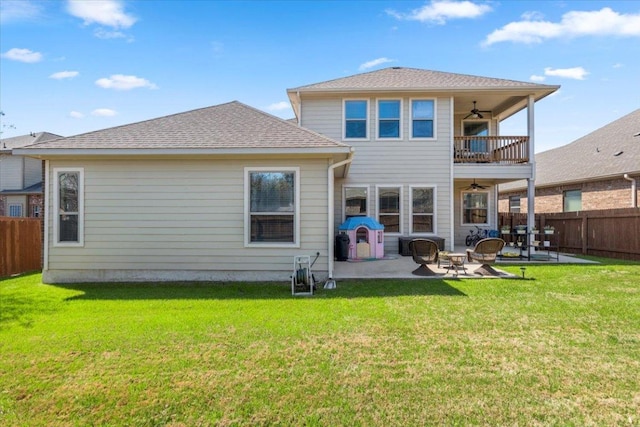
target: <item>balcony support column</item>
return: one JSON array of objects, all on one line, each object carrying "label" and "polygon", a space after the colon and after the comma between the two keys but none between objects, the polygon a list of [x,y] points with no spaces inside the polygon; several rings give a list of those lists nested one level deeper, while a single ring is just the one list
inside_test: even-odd
[{"label": "balcony support column", "polygon": [[534,103],[535,101],[533,95],[528,96],[527,109],[527,121],[529,145],[529,162],[532,168],[531,177],[527,179],[527,199],[528,203],[527,210],[527,227],[529,231],[534,228],[535,222],[535,179],[536,175],[535,152],[534,112]]}]

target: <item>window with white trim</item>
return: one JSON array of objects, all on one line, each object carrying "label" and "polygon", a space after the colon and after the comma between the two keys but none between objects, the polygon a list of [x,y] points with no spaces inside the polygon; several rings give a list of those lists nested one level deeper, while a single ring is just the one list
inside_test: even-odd
[{"label": "window with white trim", "polygon": [[509,212],[514,213],[520,213],[521,209],[521,200],[520,196],[510,196],[509,199]]},{"label": "window with white trim", "polygon": [[489,192],[483,192],[475,191],[471,192],[462,192],[462,224],[481,224],[488,225],[488,217],[489,207],[488,209]]},{"label": "window with white trim", "polygon": [[246,245],[267,246],[271,244],[278,246],[286,245],[290,246],[297,245],[299,241],[299,168],[245,168],[245,223]]},{"label": "window with white trim", "polygon": [[411,138],[415,139],[426,138],[434,138],[435,134],[435,100],[431,99],[413,99],[411,102]]},{"label": "window with white trim", "polygon": [[367,131],[368,127],[368,100],[344,100],[344,139],[367,139],[368,135]]},{"label": "window with white trim", "polygon": [[83,202],[84,192],[83,177],[84,169],[54,169],[54,237],[56,245],[79,246],[83,245]]},{"label": "window with white trim", "polygon": [[410,189],[410,199],[411,212],[410,223],[411,234],[419,234],[424,233],[428,234],[435,233],[435,188],[431,187],[424,187],[412,186]]},{"label": "window with white trim", "polygon": [[31,216],[36,218],[40,217],[41,211],[41,207],[38,205],[33,205],[32,208],[32,212]]},{"label": "window with white trim", "polygon": [[8,208],[9,212],[9,217],[22,217],[23,208],[23,204],[9,204]]},{"label": "window with white trim", "polygon": [[378,220],[385,228],[385,233],[401,233],[401,208],[402,192],[400,187],[393,187],[379,186],[377,190],[378,207],[377,211],[378,215]]},{"label": "window with white trim", "polygon": [[382,99],[377,101],[378,125],[378,132],[377,137],[380,139],[397,139],[401,138],[401,101],[396,99]]},{"label": "window with white trim", "polygon": [[368,187],[344,187],[345,213],[345,219],[356,216],[368,216]]}]

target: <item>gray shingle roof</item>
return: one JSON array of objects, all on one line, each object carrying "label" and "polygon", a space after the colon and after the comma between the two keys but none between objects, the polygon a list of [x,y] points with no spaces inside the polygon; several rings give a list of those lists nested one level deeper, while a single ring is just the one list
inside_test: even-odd
[{"label": "gray shingle roof", "polygon": [[15,137],[7,138],[0,140],[0,151],[9,150],[16,148],[19,148],[36,143],[55,139],[62,138],[62,136],[46,132],[41,132],[33,134],[25,135]]},{"label": "gray shingle roof", "polygon": [[291,92],[302,91],[343,91],[366,90],[411,90],[415,89],[426,90],[458,90],[481,89],[498,89],[555,88],[555,86],[550,86],[518,81],[469,75],[401,67],[391,67],[383,69],[294,88],[287,90]]},{"label": "gray shingle roof", "polygon": [[295,150],[313,148],[344,150],[350,147],[326,137],[236,101],[228,103],[93,132],[28,146],[23,150],[62,149],[112,149],[116,150],[137,149],[254,149],[267,151],[276,148]]},{"label": "gray shingle roof", "polygon": [[[640,108],[599,129],[564,146],[536,154],[536,187],[540,187],[591,180],[602,178],[620,177],[626,173],[636,176],[640,174],[640,136],[634,137],[640,130]],[[500,185],[500,191],[506,191],[519,190],[527,186],[523,180],[511,183]]]}]

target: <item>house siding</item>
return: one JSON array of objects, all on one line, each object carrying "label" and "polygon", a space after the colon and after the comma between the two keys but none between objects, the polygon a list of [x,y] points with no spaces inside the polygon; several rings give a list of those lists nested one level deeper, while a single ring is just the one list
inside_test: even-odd
[{"label": "house siding", "polygon": [[1,155],[0,162],[0,190],[19,190],[24,188],[23,172],[24,170],[24,156]]},{"label": "house siding", "polygon": [[[349,144],[355,148],[355,155],[347,178],[336,181],[335,192],[335,219],[336,227],[344,221],[343,206],[343,187],[348,186],[368,186],[368,212],[371,217],[376,217],[376,186],[397,186],[402,188],[402,216],[401,221],[402,233],[398,234],[385,233],[385,253],[398,253],[398,236],[410,236],[410,186],[431,186],[436,188],[436,235],[445,238],[447,245],[451,245],[451,186],[452,146],[451,99],[447,97],[440,98],[427,94],[410,94],[385,93],[378,96],[367,94],[351,94],[347,96],[330,98],[313,96],[302,98],[302,126]],[[342,107],[343,99],[369,99],[369,140],[342,140]],[[381,140],[376,138],[376,99],[402,99],[402,139],[395,140]],[[435,138],[427,140],[410,140],[410,99],[431,98],[436,99],[436,109]]]},{"label": "house siding", "polygon": [[[227,160],[65,161],[49,161],[51,174],[55,168],[84,168],[84,247],[60,247],[55,245],[52,224],[53,218],[49,218],[49,245],[48,268],[43,276],[47,282],[122,280],[289,280],[294,255],[310,255],[321,254],[313,269],[315,274],[327,273],[327,159],[248,160],[227,158]],[[300,248],[267,248],[245,247],[244,236],[244,167],[300,167]],[[49,175],[49,192],[54,175]],[[50,197],[49,210],[54,205]]]}]

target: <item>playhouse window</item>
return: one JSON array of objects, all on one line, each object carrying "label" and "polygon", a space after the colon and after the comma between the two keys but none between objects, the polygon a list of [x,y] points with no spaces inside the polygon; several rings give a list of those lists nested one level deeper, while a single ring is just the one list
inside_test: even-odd
[{"label": "playhouse window", "polygon": [[55,178],[54,183],[54,233],[56,245],[77,246],[83,245],[83,198],[84,194],[83,179],[83,169],[64,170],[60,169],[55,169],[54,174]]},{"label": "playhouse window", "polygon": [[401,195],[401,189],[398,187],[378,187],[378,220],[385,228],[385,233],[400,233],[401,231],[400,223],[401,213],[400,205]]},{"label": "playhouse window", "polygon": [[299,187],[298,178],[299,172],[297,168],[293,170],[274,169],[246,170],[245,186],[247,201],[246,229],[248,233],[246,240],[248,244],[274,243],[279,244],[297,244],[299,226],[297,213],[299,209]]}]

